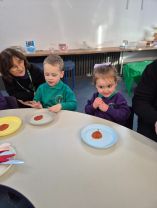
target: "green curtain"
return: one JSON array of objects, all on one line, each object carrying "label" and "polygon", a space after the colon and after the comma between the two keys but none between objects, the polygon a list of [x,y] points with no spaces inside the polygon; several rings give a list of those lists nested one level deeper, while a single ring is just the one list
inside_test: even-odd
[{"label": "green curtain", "polygon": [[138,84],[140,80],[142,74],[147,65],[151,63],[153,61],[141,61],[143,62],[138,62],[128,63],[123,65],[123,77],[126,89],[127,89],[129,95],[131,95],[132,89],[134,83]]}]

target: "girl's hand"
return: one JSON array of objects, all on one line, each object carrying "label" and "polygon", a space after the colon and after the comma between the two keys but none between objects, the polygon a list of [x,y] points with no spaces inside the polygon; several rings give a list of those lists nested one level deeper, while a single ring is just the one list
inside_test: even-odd
[{"label": "girl's hand", "polygon": [[57,104],[53,106],[48,108],[51,112],[55,112],[55,113],[59,112],[62,108],[61,104]]},{"label": "girl's hand", "polygon": [[106,103],[102,102],[99,106],[99,109],[104,112],[106,112],[107,111],[109,107]]},{"label": "girl's hand", "polygon": [[94,109],[98,108],[101,103],[103,103],[102,98],[97,97],[94,101],[93,104],[93,108],[96,108]]}]

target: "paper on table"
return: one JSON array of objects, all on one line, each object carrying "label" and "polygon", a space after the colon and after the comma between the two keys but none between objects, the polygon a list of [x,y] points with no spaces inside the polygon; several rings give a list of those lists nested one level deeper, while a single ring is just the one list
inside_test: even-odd
[{"label": "paper on table", "polygon": [[[5,165],[1,163],[0,164],[0,176],[1,176],[5,173],[11,168],[12,164],[9,164]],[[15,149],[11,146],[9,146],[9,151],[13,153],[13,154],[17,154],[16,153]],[[3,143],[1,146],[2,148],[3,146],[6,147]],[[15,158],[15,157],[16,156],[12,157]]]}]

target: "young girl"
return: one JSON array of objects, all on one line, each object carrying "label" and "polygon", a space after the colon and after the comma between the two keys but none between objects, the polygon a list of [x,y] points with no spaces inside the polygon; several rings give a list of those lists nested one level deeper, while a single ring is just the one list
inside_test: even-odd
[{"label": "young girl", "polygon": [[24,104],[27,104],[32,107],[37,108],[49,108],[50,111],[54,112],[58,112],[61,110],[72,110],[72,111],[76,110],[77,104],[76,98],[74,93],[70,88],[70,87],[61,81],[61,77],[62,79],[64,75],[63,66],[64,68],[64,63],[61,57],[60,56],[51,54],[44,61],[44,75],[46,82],[38,87],[34,97],[34,101],[27,102]]},{"label": "young girl", "polygon": [[89,100],[88,101],[86,106],[85,107],[85,112],[88,114],[92,115],[112,121],[122,125],[126,125],[125,124],[130,114],[130,110],[127,104],[127,102],[120,92],[117,92],[116,90],[118,79],[117,71],[116,71],[115,67],[110,64],[105,63],[107,64],[97,64],[94,66],[94,70],[93,79],[95,85],[98,92],[94,93],[91,99]]}]

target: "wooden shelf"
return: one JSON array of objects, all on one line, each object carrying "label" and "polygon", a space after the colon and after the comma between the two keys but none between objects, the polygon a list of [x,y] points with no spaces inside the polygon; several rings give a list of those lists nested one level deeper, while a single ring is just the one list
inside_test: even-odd
[{"label": "wooden shelf", "polygon": [[32,53],[26,53],[24,54],[28,57],[36,57],[47,56],[52,53],[55,54],[67,56],[65,55],[74,55],[91,54],[105,53],[114,52],[129,52],[142,51],[153,50],[157,50],[157,48],[152,47],[140,48],[133,48],[135,49],[116,47],[105,47],[103,48],[96,48],[80,49],[70,49],[66,51],[62,51],[56,50],[53,52],[52,52],[49,50],[37,50],[36,52]]}]

